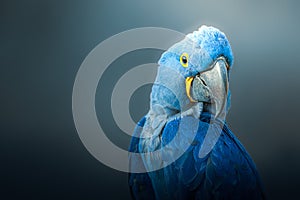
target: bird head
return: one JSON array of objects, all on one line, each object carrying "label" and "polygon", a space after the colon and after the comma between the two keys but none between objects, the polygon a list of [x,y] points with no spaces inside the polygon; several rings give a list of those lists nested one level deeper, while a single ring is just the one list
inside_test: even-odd
[{"label": "bird head", "polygon": [[197,30],[189,34],[181,41],[170,47],[167,51],[163,53],[158,63],[159,67],[158,73],[151,94],[151,106],[160,105],[169,114],[180,112],[187,107],[197,103],[202,102],[206,109],[217,117],[226,113],[230,103],[229,80],[229,72],[233,63],[233,57],[230,45],[224,33],[214,27],[202,26]]}]

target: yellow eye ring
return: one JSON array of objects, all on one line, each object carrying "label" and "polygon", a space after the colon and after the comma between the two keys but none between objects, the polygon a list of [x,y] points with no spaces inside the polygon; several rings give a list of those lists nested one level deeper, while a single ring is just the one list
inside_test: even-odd
[{"label": "yellow eye ring", "polygon": [[188,64],[189,56],[187,53],[182,53],[180,57],[180,62],[182,66],[186,68],[187,66],[188,68]]}]

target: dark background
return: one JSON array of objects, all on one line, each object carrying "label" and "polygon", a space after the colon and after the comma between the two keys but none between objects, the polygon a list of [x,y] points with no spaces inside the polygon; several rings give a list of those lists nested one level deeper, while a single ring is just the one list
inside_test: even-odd
[{"label": "dark background", "polygon": [[[235,61],[231,76],[232,106],[228,119],[230,126],[255,160],[270,199],[294,199],[298,196],[300,184],[300,135],[298,129],[299,121],[300,101],[300,60],[298,56],[300,49],[300,3],[296,1],[274,1],[270,0],[254,1],[239,1],[235,0],[219,1],[212,0],[208,1],[104,1],[52,0],[46,1],[36,0],[18,1],[9,0],[0,2],[0,89],[0,121],[0,199],[64,199],[68,198],[79,199],[130,199],[127,183],[127,174],[113,170],[103,165],[89,154],[81,142],[76,131],[72,116],[72,89],[77,70],[88,53],[102,41],[119,32],[138,27],[153,26],[169,28],[185,33],[195,30],[202,24],[214,25],[224,31],[231,42],[235,57]],[[161,52],[152,50],[142,52],[132,52],[114,63],[115,68],[109,68],[106,78],[117,77],[128,70],[128,61],[138,64],[157,61]],[[104,86],[101,82],[96,94],[98,115],[108,115],[106,125],[115,135],[118,130],[111,118],[111,113],[102,104],[113,85]],[[130,109],[133,119],[138,119],[148,107],[136,108],[134,102],[147,101],[151,86],[145,86],[138,90],[132,98]],[[126,148],[128,140],[121,136],[122,140],[114,139],[115,143]]]}]

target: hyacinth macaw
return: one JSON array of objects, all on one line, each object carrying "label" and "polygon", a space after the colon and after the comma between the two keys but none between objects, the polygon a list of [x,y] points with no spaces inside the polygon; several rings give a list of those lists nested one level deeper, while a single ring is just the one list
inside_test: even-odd
[{"label": "hyacinth macaw", "polygon": [[213,27],[201,26],[198,30],[189,34],[181,41],[175,44],[163,53],[158,63],[159,65],[157,76],[152,88],[150,99],[150,111],[137,123],[129,150],[136,153],[148,153],[142,155],[141,160],[130,158],[131,167],[142,166],[147,170],[143,173],[129,173],[129,185],[133,199],[265,199],[263,188],[255,164],[245,149],[227,126],[225,118],[230,106],[229,75],[233,62],[233,54],[229,43],[224,33]]}]

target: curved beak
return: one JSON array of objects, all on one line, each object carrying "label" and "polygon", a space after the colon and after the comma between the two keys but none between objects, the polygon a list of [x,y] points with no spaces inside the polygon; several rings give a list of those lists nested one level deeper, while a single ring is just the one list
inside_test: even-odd
[{"label": "curved beak", "polygon": [[207,70],[200,73],[194,77],[190,77],[186,78],[186,91],[187,95],[191,102],[205,102],[213,104],[213,110],[216,119],[222,114],[227,103],[228,88],[229,86],[227,69],[228,67],[226,60],[221,56],[212,66],[212,67]]}]

